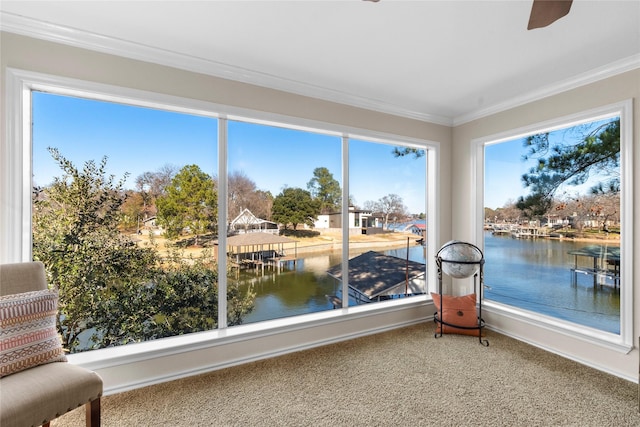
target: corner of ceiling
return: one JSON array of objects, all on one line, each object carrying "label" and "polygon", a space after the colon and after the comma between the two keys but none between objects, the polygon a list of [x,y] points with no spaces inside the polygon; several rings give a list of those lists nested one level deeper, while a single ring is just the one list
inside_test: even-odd
[{"label": "corner of ceiling", "polygon": [[451,125],[454,127],[485,117],[523,105],[557,94],[608,78],[625,72],[640,68],[640,54],[636,54],[572,77],[521,95],[503,102],[484,108],[476,110],[454,118]]},{"label": "corner of ceiling", "polygon": [[30,37],[101,52],[213,76],[305,96],[440,125],[454,127],[556,94],[628,71],[640,68],[640,54],[635,55],[542,88],[502,102],[454,117],[449,117],[411,109],[377,100],[348,93],[242,68],[223,63],[121,40],[0,11],[0,27],[5,31]]}]

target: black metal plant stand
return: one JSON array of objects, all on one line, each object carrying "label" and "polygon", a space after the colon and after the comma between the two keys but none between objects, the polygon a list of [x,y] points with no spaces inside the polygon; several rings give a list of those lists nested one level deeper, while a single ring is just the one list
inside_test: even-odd
[{"label": "black metal plant stand", "polygon": [[[440,311],[444,311],[443,302],[442,282],[443,268],[443,263],[447,263],[467,265],[478,265],[479,269],[473,275],[474,279],[474,293],[477,302],[477,324],[474,326],[463,326],[445,322],[439,312],[434,312],[434,322],[440,326],[440,332],[435,332],[435,338],[442,337],[443,331],[445,325],[455,328],[467,330],[477,330],[479,342],[484,346],[489,346],[489,341],[482,338],[482,330],[485,326],[485,322],[482,318],[482,292],[484,283],[483,268],[485,260],[481,250],[476,246],[470,243],[454,241],[446,244],[439,250],[436,256],[436,263],[438,274],[438,292],[440,300]],[[449,259],[443,259],[440,254],[446,247],[455,244],[461,244],[470,246],[479,252],[481,259],[477,261],[468,261]],[[463,278],[466,276],[454,276],[458,278]]]}]

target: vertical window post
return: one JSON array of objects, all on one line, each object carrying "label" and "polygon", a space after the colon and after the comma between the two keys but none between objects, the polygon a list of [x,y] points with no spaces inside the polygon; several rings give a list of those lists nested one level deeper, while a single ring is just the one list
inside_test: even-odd
[{"label": "vertical window post", "polygon": [[220,117],[218,124],[218,229],[218,257],[217,261],[218,267],[218,328],[222,329],[226,328],[228,323],[227,314],[227,278],[226,274],[227,268],[227,226],[228,222],[227,201],[228,192],[227,165],[227,119]]},{"label": "vertical window post", "polygon": [[346,136],[342,136],[342,180],[343,184],[341,213],[342,221],[342,273],[341,291],[342,297],[342,308],[348,308],[349,304],[349,268],[348,264],[349,254],[349,181],[349,138]]}]

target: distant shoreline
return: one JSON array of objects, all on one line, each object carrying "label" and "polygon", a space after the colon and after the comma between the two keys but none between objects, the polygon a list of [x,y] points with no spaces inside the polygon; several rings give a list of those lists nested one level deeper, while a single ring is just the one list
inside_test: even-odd
[{"label": "distant shoreline", "polygon": [[[612,236],[592,237],[568,237],[564,236],[560,237],[552,236],[540,236],[535,238],[536,240],[540,239],[549,240],[565,241],[583,243],[603,243],[620,244],[620,239],[619,234],[615,234]],[[506,237],[512,237],[510,236],[503,236]]]},{"label": "distant shoreline", "polygon": [[[350,236],[349,247],[354,250],[365,249],[389,249],[406,247],[408,241],[411,247],[419,245],[420,236],[412,233],[391,232],[372,235],[356,235]],[[295,250],[298,254],[339,250],[343,247],[341,236],[336,234],[322,234],[316,237],[307,237],[293,238],[294,242],[284,244],[284,248],[291,256]],[[567,242],[620,245],[619,235],[612,236],[592,237],[537,237],[534,239],[554,240]],[[154,239],[158,246],[157,250],[165,256],[167,251],[167,239],[157,235]],[[131,237],[141,246],[149,245],[148,236],[135,235]],[[182,249],[187,253],[193,254],[202,252],[203,248],[188,247]],[[502,237],[511,239],[512,237],[506,235]]]},{"label": "distant shoreline", "polygon": [[595,243],[605,243],[620,244],[620,238],[613,239],[607,238],[588,238],[576,237],[578,238],[566,237],[559,238],[553,237],[549,237],[545,239],[553,240],[570,241],[574,242]]}]

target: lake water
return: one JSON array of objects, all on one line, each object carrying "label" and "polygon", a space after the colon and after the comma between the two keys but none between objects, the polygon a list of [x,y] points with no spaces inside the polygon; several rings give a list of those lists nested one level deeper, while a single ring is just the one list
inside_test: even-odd
[{"label": "lake water", "polygon": [[[487,233],[485,237],[485,299],[493,300],[613,333],[620,333],[620,291],[608,286],[598,286],[594,288],[592,275],[577,274],[577,283],[573,284],[572,269],[576,258],[567,252],[594,244],[587,243],[542,239],[514,239],[510,237],[497,237]],[[591,261],[584,257],[579,257],[579,266],[588,267]]]},{"label": "lake water", "polygon": [[[620,291],[607,286],[594,288],[592,276],[577,274],[577,284],[572,283],[571,269],[574,264],[574,256],[567,253],[590,244],[544,239],[514,239],[510,237],[498,237],[487,233],[485,237],[485,298],[614,333],[619,333]],[[341,262],[340,250],[331,252],[307,254],[294,265],[290,263],[279,275],[267,269],[263,276],[244,271],[239,280],[244,288],[252,284],[256,293],[255,310],[245,318],[245,323],[249,323],[332,309],[332,305],[325,296],[338,293],[339,283],[325,273],[329,268]],[[426,249],[421,246],[410,246],[409,251],[409,260],[425,263]],[[407,251],[405,247],[382,251],[386,254],[405,259]],[[589,260],[580,261],[586,267]],[[360,254],[354,251],[350,257]]]}]

